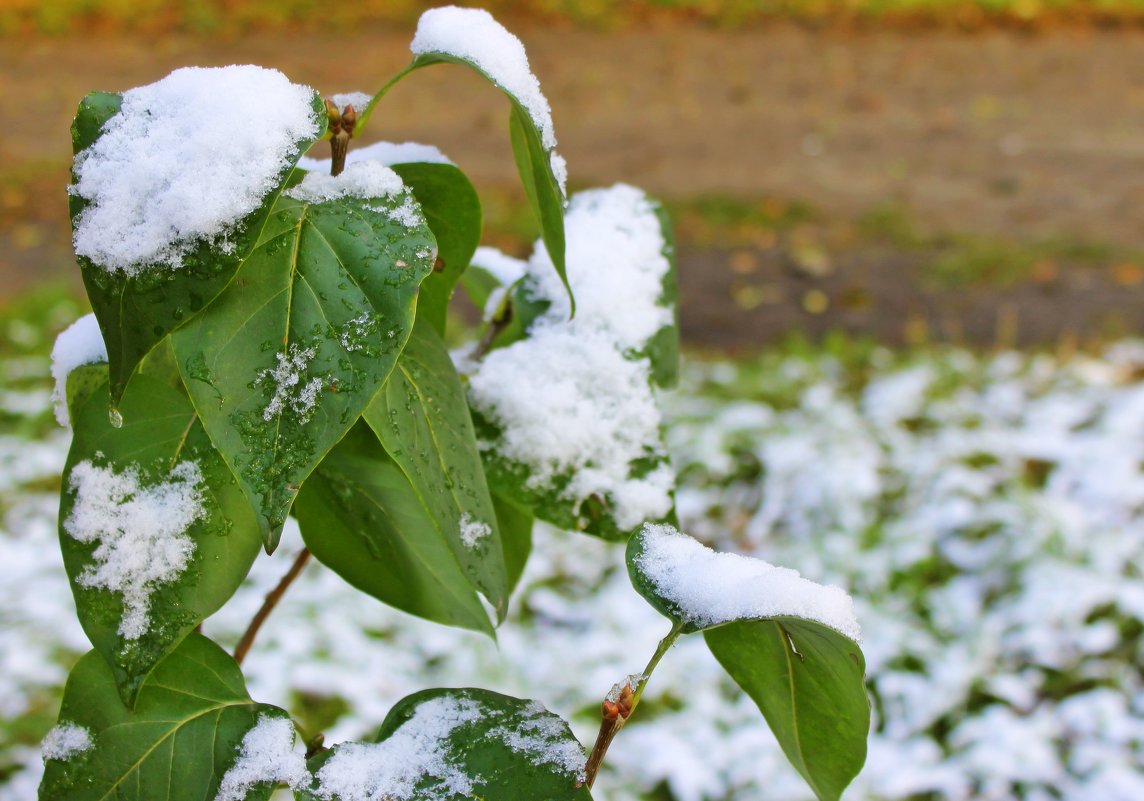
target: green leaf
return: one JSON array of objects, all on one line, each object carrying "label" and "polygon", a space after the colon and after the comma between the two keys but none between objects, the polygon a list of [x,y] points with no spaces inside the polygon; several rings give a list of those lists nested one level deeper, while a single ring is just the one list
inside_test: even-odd
[{"label": "green leaf", "polygon": [[[91,748],[66,759],[47,759],[39,796],[42,801],[105,801],[199,801],[216,798],[223,775],[236,762],[243,737],[263,717],[288,718],[284,710],[250,701],[240,670],[230,657],[204,636],[191,633],[175,652],[158,665],[141,689],[134,711],[127,709],[120,700],[113,675],[99,655],[91,652],[79,661],[69,677],[62,702],[59,723],[85,727],[91,738]],[[245,796],[248,801],[269,798],[274,786],[261,783]]]},{"label": "green leaf", "polygon": [[865,763],[870,721],[870,708],[864,688],[865,659],[855,643],[832,629],[817,623],[788,616],[766,620],[739,621],[703,633],[713,654],[741,688],[756,702],[787,756],[821,801],[837,800]]},{"label": "green leaf", "polygon": [[[754,616],[700,623],[694,611],[684,610],[673,591],[662,590],[644,568],[650,533],[646,527],[628,541],[627,568],[635,589],[655,608],[679,626],[683,633],[702,631],[713,654],[742,689],[756,702],[786,755],[821,801],[835,801],[864,765],[870,722],[870,708],[864,681],[865,662],[857,643],[823,623],[795,615]],[[684,588],[680,591],[715,597],[719,569],[728,573],[726,592],[742,591],[748,579],[742,565],[753,560],[741,556],[734,566],[722,561],[727,555],[702,552],[697,544],[694,550],[676,551],[680,564],[671,570],[710,574],[699,580],[711,582],[711,586]]]},{"label": "green leaf", "polygon": [[532,533],[534,518],[529,510],[500,495],[494,494],[492,498],[505,556],[505,565],[510,591],[518,585],[532,548]]},{"label": "green leaf", "polygon": [[[142,265],[142,269],[130,275],[93,262],[84,256],[78,258],[85,286],[108,349],[113,403],[118,403],[131,375],[144,356],[170,332],[189,321],[226,286],[258,240],[269,214],[297,160],[316,139],[306,139],[295,143],[273,189],[267,193],[261,206],[239,221],[228,239],[229,251],[225,252],[208,242],[201,242],[186,254],[177,270],[167,265]],[[99,138],[104,124],[120,110],[122,98],[119,94],[93,93],[81,102],[72,128],[73,150],[76,155],[89,147]],[[88,204],[81,198],[72,194],[69,199],[71,217],[74,223]],[[315,93],[313,107],[322,129],[317,138],[324,134],[326,119],[323,101]]]},{"label": "green leaf", "polygon": [[313,204],[283,196],[274,207],[261,238],[228,287],[209,307],[175,334],[172,341],[185,382],[207,430],[260,515],[268,551],[274,548],[298,488],[323,457],[353,424],[387,378],[412,328],[418,285],[431,271],[437,246],[423,221],[408,227],[388,215],[412,200],[404,191],[393,197],[367,199],[344,197]]},{"label": "green leaf", "polygon": [[450,547],[459,566],[497,611],[499,621],[507,611],[508,585],[497,519],[484,474],[464,390],[445,345],[431,325],[419,319],[386,387],[363,414],[388,454],[408,478],[419,502],[434,525],[436,536]]},{"label": "green leaf", "polygon": [[[456,552],[421,501],[405,473],[383,450],[375,435],[363,422],[354,427],[323,461],[301,490],[295,508],[304,541],[315,557],[356,588],[392,606],[433,621],[493,634],[494,629],[473,585],[457,559]],[[457,539],[458,530],[448,533]]]},{"label": "green leaf", "polygon": [[556,269],[568,292],[573,315],[575,310],[575,303],[566,273],[564,219],[565,196],[552,166],[553,150],[545,149],[541,133],[520,98],[504,87],[472,60],[444,52],[426,52],[415,56],[411,64],[391,79],[371,100],[358,123],[359,133],[379,101],[398,81],[417,69],[434,64],[449,63],[465,66],[475,71],[503,92],[511,101],[510,124],[510,136],[516,165],[531,208],[539,224],[542,239]]},{"label": "green leaf", "polygon": [[575,301],[567,276],[566,268],[564,218],[565,198],[552,170],[551,161],[552,152],[544,150],[540,134],[527,110],[514,99],[510,117],[510,137],[515,161],[532,210],[540,226],[542,239],[556,269],[569,295],[572,316],[575,314]]},{"label": "green leaf", "polygon": [[[165,382],[140,372],[130,383],[122,399],[123,426],[113,427],[108,416],[106,367],[78,368],[69,378],[68,392],[75,435],[65,468],[60,514],[60,543],[82,625],[96,649],[110,665],[123,697],[130,702],[150,670],[205,618],[222,606],[243,580],[258,553],[261,540],[254,515],[225,462],[211,444],[188,397]],[[184,530],[156,533],[156,528],[170,520],[173,500],[198,508],[198,513]],[[81,507],[77,509],[77,486],[87,486]],[[128,494],[118,499],[108,496],[109,487]],[[85,542],[72,535],[79,530]],[[165,563],[171,571],[156,569]]]},{"label": "green leaf", "polygon": [[[470,799],[495,799],[501,801],[579,801],[592,798],[587,786],[581,785],[584,751],[564,721],[536,702],[518,699],[479,689],[431,689],[404,698],[392,709],[371,745],[342,744],[310,761],[316,781],[304,798],[343,801],[363,797],[338,791],[356,781],[369,789],[371,799],[399,796],[407,801],[466,801]],[[403,759],[400,772],[393,767],[394,759]],[[364,764],[368,761],[377,766],[372,773]]]},{"label": "green leaf", "polygon": [[418,302],[418,319],[428,320],[439,334],[444,334],[447,308],[457,282],[465,271],[480,241],[482,226],[482,211],[477,193],[465,175],[455,165],[436,163],[407,163],[393,165],[392,169],[399,175],[415,196],[437,241],[440,269],[428,277],[422,285]]}]

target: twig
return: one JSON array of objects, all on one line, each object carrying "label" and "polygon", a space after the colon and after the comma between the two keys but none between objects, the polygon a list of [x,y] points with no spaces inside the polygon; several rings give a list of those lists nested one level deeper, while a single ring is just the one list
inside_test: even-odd
[{"label": "twig", "polygon": [[234,657],[235,661],[241,665],[259,630],[291,584],[298,576],[309,561],[311,554],[308,548],[303,548],[296,558],[293,564],[274,589],[268,593],[261,607],[252,619],[245,632],[235,648]]},{"label": "twig", "polygon": [[676,623],[671,630],[660,642],[655,652],[644,670],[636,679],[636,686],[632,687],[631,680],[636,677],[628,677],[622,685],[616,685],[602,704],[602,723],[596,742],[585,766],[585,783],[591,788],[608,749],[612,741],[637,707],[652,673],[662,658],[682,633],[683,623]]}]

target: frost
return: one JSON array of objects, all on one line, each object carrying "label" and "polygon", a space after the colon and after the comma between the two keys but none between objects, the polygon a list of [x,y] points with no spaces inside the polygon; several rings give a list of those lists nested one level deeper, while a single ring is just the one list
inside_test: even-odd
[{"label": "frost", "polygon": [[119,473],[86,460],[74,465],[67,482],[75,498],[71,512],[63,525],[68,534],[78,542],[98,544],[91,556],[93,563],[84,568],[76,580],[81,586],[106,589],[122,595],[124,612],[117,631],[126,640],[136,640],[148,630],[151,594],[161,585],[175,581],[186,568],[195,548],[194,542],[185,533],[193,523],[205,517],[206,511],[200,485],[204,481],[199,468],[194,461],[182,461],[169,472],[168,480],[148,486],[143,484],[136,466]]},{"label": "frost", "polygon": [[[670,269],[660,224],[650,201],[637,188],[619,185],[576,194],[566,215],[567,274],[577,301],[577,315],[571,321],[568,297],[544,248],[539,243],[527,265],[523,287],[532,297],[547,304],[547,310],[531,324],[526,338],[488,353],[470,375],[470,396],[475,410],[500,426],[503,435],[491,445],[500,455],[529,467],[528,487],[544,489],[558,478],[570,477],[561,494],[578,504],[593,496],[609,499],[617,526],[629,529],[648,519],[659,519],[671,509],[672,471],[664,465],[641,477],[632,476],[634,462],[658,455],[660,417],[649,382],[650,361],[635,356],[660,329],[673,323],[673,311],[663,300],[663,282]],[[512,279],[519,262],[491,249],[481,249],[473,262],[505,281]]]},{"label": "frost", "polygon": [[794,570],[774,566],[762,560],[731,553],[718,553],[667,524],[645,524],[638,536],[642,537],[643,551],[636,561],[638,569],[653,585],[657,594],[677,607],[685,621],[701,628],[739,620],[790,616],[818,622],[857,642],[862,637],[851,599],[841,588],[821,585],[803,578]]},{"label": "frost", "polygon": [[41,751],[44,759],[51,760],[68,760],[75,756],[91,749],[94,744],[90,730],[77,724],[64,722],[54,726],[45,736],[41,744]]},{"label": "frost", "polygon": [[450,6],[428,10],[421,16],[410,49],[415,56],[436,53],[442,53],[472,62],[502,88],[514,96],[524,106],[540,134],[545,149],[550,150],[556,146],[550,107],[530,66],[525,49],[520,40],[506,29],[485,10]]},{"label": "frost", "polygon": [[[413,142],[393,143],[383,141],[364,146],[352,146],[347,155],[346,164],[351,165],[358,162],[373,161],[388,167],[396,164],[411,163],[430,163],[453,164],[436,146]],[[302,157],[297,164],[301,169],[328,174],[331,167],[331,160]]]},{"label": "frost", "polygon": [[481,719],[482,707],[473,700],[438,697],[419,703],[413,716],[382,742],[374,744],[344,743],[317,773],[318,788],[313,792],[319,798],[343,801],[375,801],[379,799],[402,801],[412,798],[417,785],[425,779],[433,780],[432,795],[419,797],[446,799],[454,795],[469,795],[473,789],[473,779],[452,761],[446,740],[456,729]]},{"label": "frost", "polygon": [[297,416],[301,424],[307,423],[313,416],[324,381],[320,376],[306,380],[308,368],[316,353],[315,348],[303,348],[292,342],[286,351],[275,354],[277,363],[273,368],[266,368],[259,372],[255,384],[260,385],[269,381],[273,386],[273,394],[262,414],[263,420],[268,422],[279,416],[288,409]]},{"label": "frost", "polygon": [[294,726],[290,719],[262,714],[254,726],[244,736],[236,762],[222,777],[215,801],[243,801],[255,786],[264,783],[284,783],[295,789],[301,788],[309,783],[311,777],[306,765],[304,754],[295,747],[296,736]]},{"label": "frost", "polygon": [[532,700],[523,711],[528,717],[521,721],[515,720],[510,724],[497,726],[491,729],[487,736],[498,739],[514,751],[524,755],[536,766],[551,765],[560,770],[572,780],[580,782],[585,780],[586,755],[578,742],[569,736],[564,722],[538,702]]},{"label": "frost", "polygon": [[[318,134],[311,89],[290,83],[280,72],[253,66],[178,69],[159,82],[124,92],[121,110],[105,123],[100,139],[76,156],[71,192],[89,203],[77,219],[73,241],[76,253],[111,271],[134,275],[147,265],[161,263],[177,269],[183,257],[200,241],[224,248],[240,222],[262,205],[266,196],[277,187],[296,148]],[[237,127],[240,119],[257,121],[257,135],[244,136]]]},{"label": "frost", "polygon": [[80,318],[57,337],[51,356],[51,373],[55,383],[52,398],[56,418],[60,425],[66,428],[70,427],[66,387],[68,375],[79,366],[107,361],[107,349],[94,314],[89,314]]},{"label": "frost", "polygon": [[367,161],[350,162],[339,176],[332,176],[318,171],[308,172],[301,183],[286,192],[287,197],[310,203],[319,203],[346,197],[367,199],[372,198],[393,197],[405,188],[400,177],[389,168],[376,161]]},{"label": "frost", "polygon": [[477,520],[473,518],[467,512],[462,515],[460,521],[460,535],[462,543],[469,549],[475,548],[485,539],[491,535],[492,531],[488,523]]}]

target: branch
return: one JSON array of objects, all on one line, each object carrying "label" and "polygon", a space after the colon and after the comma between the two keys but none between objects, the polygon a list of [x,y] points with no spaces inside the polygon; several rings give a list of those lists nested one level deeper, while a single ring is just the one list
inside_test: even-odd
[{"label": "branch", "polygon": [[279,582],[275,588],[268,593],[261,607],[252,619],[245,632],[235,648],[234,659],[240,666],[249,650],[260,628],[293,582],[298,576],[309,561],[311,554],[308,548],[303,548],[296,558],[292,566]]}]

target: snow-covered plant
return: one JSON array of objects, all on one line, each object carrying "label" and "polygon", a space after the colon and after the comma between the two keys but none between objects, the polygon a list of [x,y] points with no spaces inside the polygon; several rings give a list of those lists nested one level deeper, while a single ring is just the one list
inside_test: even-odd
[{"label": "snow-covered plant", "polygon": [[[57,724],[44,743],[43,799],[265,799],[281,784],[303,799],[586,799],[609,744],[636,708],[653,669],[679,635],[702,631],[713,654],[761,710],[789,758],[821,799],[836,799],[863,765],[869,716],[858,627],[847,595],[761,561],[712,552],[674,528],[673,477],[662,442],[654,389],[675,380],[678,342],[671,238],[660,207],[637,189],[622,185],[567,197],[550,112],[519,41],[482,11],[448,8],[426,13],[412,42],[413,63],[378,93],[320,96],[271,70],[251,66],[178,70],[158,82],[119,94],[89,94],[75,117],[71,206],[75,249],[94,312],[62,335],[53,354],[59,418],[75,432],[63,479],[59,536],[81,623],[95,648],[73,668]],[[302,733],[284,710],[250,699],[239,667],[262,623],[311,556],[365,594],[424,619],[494,634],[529,553],[534,519],[612,540],[626,540],[633,587],[671,622],[650,663],[605,694],[599,738],[588,752],[543,704],[478,689],[427,689],[399,701],[370,740],[325,746],[320,732]],[[410,72],[443,61],[472,67],[509,96],[512,149],[542,237],[527,263],[478,246],[482,219],[477,194],[462,172],[431,146],[382,144],[349,152],[389,87]],[[261,549],[272,554],[289,515],[297,518],[306,546],[229,655],[197,629],[235,593]],[[458,282],[486,313],[478,341],[451,355],[443,342],[447,306]],[[302,157],[323,138],[332,144],[328,163]]]}]

